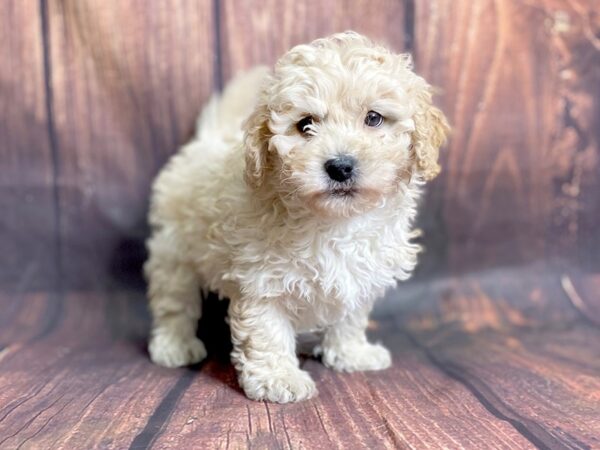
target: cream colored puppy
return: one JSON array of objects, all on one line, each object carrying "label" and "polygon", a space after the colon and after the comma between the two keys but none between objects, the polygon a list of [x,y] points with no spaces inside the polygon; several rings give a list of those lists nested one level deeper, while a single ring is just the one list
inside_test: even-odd
[{"label": "cream colored puppy", "polygon": [[232,358],[242,387],[249,398],[284,403],[311,398],[317,391],[309,374],[300,369],[295,350],[296,333],[321,329],[324,337],[318,350],[325,365],[339,371],[381,370],[392,364],[388,349],[368,342],[365,331],[373,302],[398,280],[406,280],[414,268],[419,246],[411,242],[417,202],[423,183],[438,174],[438,150],[449,130],[443,114],[431,104],[431,87],[412,71],[410,55],[396,55],[355,33],[347,32],[295,47],[281,58],[272,72],[259,68],[234,80],[221,97],[212,99],[199,120],[197,136],[174,156],[154,182],[150,219],[154,231],[148,242],[150,257],[146,265],[153,324],[149,350],[153,362],[170,368],[196,363],[206,357],[205,345],[195,336],[201,309],[198,289],[213,290],[230,299],[229,317],[233,344]]}]

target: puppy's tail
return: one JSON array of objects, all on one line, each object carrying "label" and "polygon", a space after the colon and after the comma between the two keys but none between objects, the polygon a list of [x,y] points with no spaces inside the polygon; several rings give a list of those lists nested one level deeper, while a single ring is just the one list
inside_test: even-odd
[{"label": "puppy's tail", "polygon": [[197,121],[196,130],[196,139],[201,140],[208,138],[232,139],[241,138],[241,128],[243,121],[249,116],[253,109],[261,86],[269,70],[266,66],[259,66],[238,75],[228,83],[222,94],[214,94],[201,113]]}]

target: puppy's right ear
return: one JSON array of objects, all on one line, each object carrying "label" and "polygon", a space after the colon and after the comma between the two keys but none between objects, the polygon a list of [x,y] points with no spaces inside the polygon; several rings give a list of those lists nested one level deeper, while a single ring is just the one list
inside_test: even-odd
[{"label": "puppy's right ear", "polygon": [[244,124],[245,138],[244,136],[245,154],[245,165],[246,163],[245,178],[246,182],[250,187],[257,188],[261,186],[264,182],[266,171],[267,159],[269,140],[272,134],[268,126],[269,115],[267,105],[261,101]]}]

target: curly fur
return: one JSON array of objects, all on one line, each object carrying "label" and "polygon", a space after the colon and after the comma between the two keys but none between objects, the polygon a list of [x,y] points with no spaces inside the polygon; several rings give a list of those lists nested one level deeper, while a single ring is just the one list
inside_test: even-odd
[{"label": "curly fur", "polygon": [[[431,104],[431,87],[412,71],[410,55],[396,55],[355,33],[347,32],[295,47],[280,59],[273,71],[260,67],[232,81],[222,96],[213,98],[200,117],[197,136],[173,157],[154,182],[150,216],[153,233],[148,242],[150,257],[145,267],[149,283],[149,301],[154,320],[149,349],[152,361],[172,368],[196,362],[207,354],[195,332],[200,314],[199,287],[230,298],[229,316],[234,350],[231,355],[243,389],[251,399],[287,402],[311,398],[317,391],[309,375],[300,369],[295,352],[295,334],[310,330],[323,330],[323,341],[317,350],[326,366],[343,371],[386,369],[392,361],[386,348],[369,343],[364,332],[373,302],[398,280],[407,280],[416,264],[419,246],[411,242],[416,233],[412,225],[422,184],[439,173],[438,152],[449,128],[442,113]],[[323,168],[324,162],[342,153],[354,156],[359,172],[351,195],[337,195]],[[371,109],[386,117],[379,128],[365,127],[364,116]],[[316,119],[306,134],[299,133],[295,124],[309,114]]]}]

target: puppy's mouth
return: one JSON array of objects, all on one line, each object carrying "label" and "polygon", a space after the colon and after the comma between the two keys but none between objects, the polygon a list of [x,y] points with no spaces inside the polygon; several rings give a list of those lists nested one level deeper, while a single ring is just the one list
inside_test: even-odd
[{"label": "puppy's mouth", "polygon": [[382,197],[381,192],[366,186],[358,186],[354,183],[346,185],[341,183],[335,184],[332,183],[324,189],[314,192],[306,198],[309,206],[323,216],[332,217],[349,217],[358,215],[370,210],[379,204]]},{"label": "puppy's mouth", "polygon": [[352,186],[345,186],[341,187],[337,186],[333,187],[328,190],[328,194],[333,197],[353,197],[358,193],[358,189],[356,187]]}]

